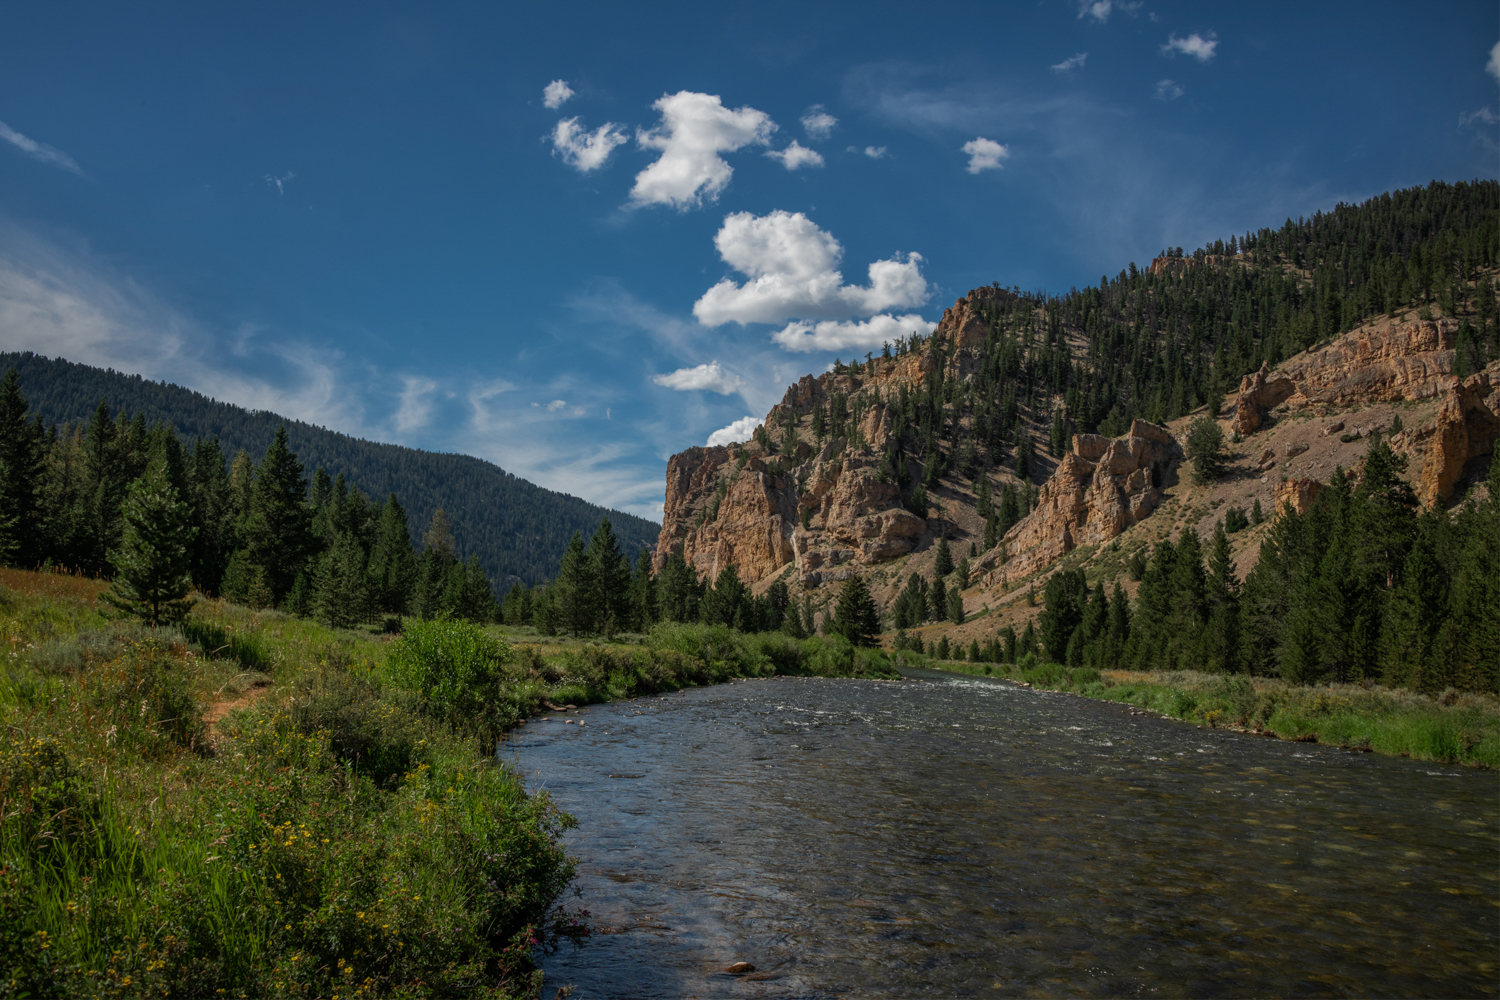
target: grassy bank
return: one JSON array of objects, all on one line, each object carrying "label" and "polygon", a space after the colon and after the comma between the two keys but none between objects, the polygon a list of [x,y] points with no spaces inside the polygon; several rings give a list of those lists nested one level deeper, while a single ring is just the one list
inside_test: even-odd
[{"label": "grassy bank", "polygon": [[1357,685],[1296,686],[1279,679],[1203,673],[1194,671],[1162,672],[1102,671],[1049,664],[1014,666],[941,661],[923,665],[972,674],[1006,677],[1038,687],[1124,703],[1197,724],[1440,762],[1500,768],[1500,698],[1451,691],[1434,698],[1399,689]]},{"label": "grassy bank", "polygon": [[579,704],[775,672],[893,677],[886,655],[830,640],[797,641],[696,626],[666,626],[626,643],[539,642],[455,623],[410,623],[402,636],[326,628],[308,621],[203,600],[180,628],[151,629],[100,613],[101,583],[74,577],[0,569],[0,976],[0,996],[534,996],[539,983],[531,958],[536,948],[575,930],[571,916],[557,905],[573,874],[559,837],[572,821],[488,753],[500,731],[553,703]]}]

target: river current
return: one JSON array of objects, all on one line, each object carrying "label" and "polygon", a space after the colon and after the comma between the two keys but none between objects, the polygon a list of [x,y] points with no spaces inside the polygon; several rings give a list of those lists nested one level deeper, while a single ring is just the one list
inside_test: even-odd
[{"label": "river current", "polygon": [[[915,672],[903,682],[802,678],[752,680],[601,706],[524,726],[500,753],[580,821],[566,842],[579,861],[579,896],[567,905],[588,910],[593,934],[580,946],[565,944],[543,960],[547,994],[572,984],[574,1000],[601,997],[1149,996],[1496,996],[1500,989],[1500,783],[1489,773],[1211,730],[1082,698],[949,674]],[[723,972],[735,961],[755,965],[749,976]]]}]

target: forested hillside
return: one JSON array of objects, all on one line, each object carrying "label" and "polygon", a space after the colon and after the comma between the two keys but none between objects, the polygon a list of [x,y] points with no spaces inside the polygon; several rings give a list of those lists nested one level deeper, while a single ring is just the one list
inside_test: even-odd
[{"label": "forested hillside", "polygon": [[286,426],[288,445],[310,474],[321,467],[332,477],[341,476],[376,502],[395,492],[405,507],[414,535],[426,527],[439,507],[447,514],[462,560],[472,555],[498,588],[516,580],[533,582],[553,577],[574,532],[590,536],[607,513],[624,550],[631,554],[656,540],[657,524],[531,484],[488,462],[465,455],[439,453],[367,441],[275,415],[218,402],[186,388],[28,353],[0,353],[0,375],[15,367],[25,397],[45,425],[88,424],[102,399],[113,414],[125,413],[150,425],[164,421],[188,444],[217,437],[225,459],[231,462],[240,450],[259,462],[281,424]]}]

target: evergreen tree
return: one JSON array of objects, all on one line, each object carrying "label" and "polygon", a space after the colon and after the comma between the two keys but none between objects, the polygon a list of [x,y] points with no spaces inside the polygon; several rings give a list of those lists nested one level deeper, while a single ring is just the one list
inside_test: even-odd
[{"label": "evergreen tree", "polygon": [[234,507],[231,481],[226,470],[224,457],[217,438],[196,441],[188,462],[187,478],[192,522],[196,532],[192,548],[192,575],[200,590],[215,595],[221,591],[223,575],[230,556],[237,546],[236,524],[239,519]]},{"label": "evergreen tree", "polygon": [[607,517],[602,519],[588,546],[587,557],[591,565],[591,575],[596,591],[591,600],[597,616],[590,631],[604,632],[611,635],[631,618],[629,606],[630,565],[620,550],[610,521]]},{"label": "evergreen tree", "polygon": [[445,609],[452,618],[484,624],[495,620],[495,602],[491,586],[479,564],[477,556],[471,555],[465,563],[457,564],[450,570],[444,590],[443,603]]},{"label": "evergreen tree", "polygon": [[325,553],[318,558],[313,585],[313,610],[318,619],[332,628],[347,628],[369,619],[369,596],[366,584],[366,558],[356,539],[347,534],[341,534]]},{"label": "evergreen tree", "polygon": [[45,443],[40,423],[27,423],[28,404],[21,392],[17,370],[12,368],[0,382],[0,537],[9,538],[8,544],[0,547],[0,563],[14,562],[25,567],[40,562],[44,547],[40,497],[45,469]]},{"label": "evergreen tree", "polygon": [[1065,663],[1069,640],[1082,620],[1083,605],[1089,593],[1082,570],[1056,572],[1049,580],[1045,589],[1045,608],[1038,620],[1045,656],[1050,662]]},{"label": "evergreen tree", "polygon": [[368,578],[371,599],[378,610],[387,614],[400,615],[406,613],[410,605],[418,576],[418,560],[412,547],[407,515],[393,492],[380,508],[368,565]]},{"label": "evergreen tree", "polygon": [[880,631],[879,611],[863,578],[856,574],[848,578],[841,591],[835,617],[834,630],[856,646],[873,646]]},{"label": "evergreen tree", "polygon": [[281,425],[256,472],[249,512],[242,532],[250,558],[262,571],[274,603],[279,603],[290,589],[311,545],[310,515],[306,505],[307,489],[302,466],[288,446],[285,427]]},{"label": "evergreen tree", "polygon": [[1239,614],[1238,597],[1239,585],[1233,566],[1232,551],[1222,522],[1216,524],[1214,542],[1208,558],[1209,570],[1207,581],[1208,603],[1208,617],[1204,654],[1207,668],[1214,671],[1237,672],[1239,668]]},{"label": "evergreen tree", "polygon": [[948,619],[955,624],[963,624],[965,616],[961,585],[956,582],[952,588],[946,591],[945,613]]},{"label": "evergreen tree", "polygon": [[721,624],[737,628],[744,627],[747,610],[748,590],[740,579],[734,566],[730,563],[721,570],[711,591],[706,595],[704,603],[704,620],[712,624]]},{"label": "evergreen tree", "polygon": [[993,511],[992,492],[988,474],[982,474],[976,479],[975,492],[975,513],[980,517],[988,520]]},{"label": "evergreen tree", "polygon": [[939,540],[936,550],[934,572],[937,578],[944,578],[951,574],[955,568],[950,548],[945,533]]},{"label": "evergreen tree", "polygon": [[121,511],[123,530],[120,545],[108,554],[116,575],[110,589],[100,596],[109,604],[152,625],[175,623],[185,617],[192,604],[189,599],[191,559],[188,547],[195,532],[190,522],[188,506],[170,480],[164,455],[153,460],[144,474],[130,485]]},{"label": "evergreen tree", "polygon": [[1196,482],[1201,483],[1216,482],[1225,474],[1229,457],[1225,445],[1223,432],[1216,420],[1210,416],[1196,418],[1189,426],[1185,451],[1188,458],[1192,460],[1194,466],[1193,475]]},{"label": "evergreen tree", "polygon": [[648,631],[658,620],[657,596],[652,573],[652,556],[650,550],[643,547],[639,553],[630,591],[630,620],[627,627],[637,631]]},{"label": "evergreen tree", "polygon": [[596,601],[597,587],[593,574],[593,566],[587,555],[581,533],[575,532],[564,555],[558,577],[552,589],[557,606],[559,625],[576,637],[590,632],[599,615]]}]

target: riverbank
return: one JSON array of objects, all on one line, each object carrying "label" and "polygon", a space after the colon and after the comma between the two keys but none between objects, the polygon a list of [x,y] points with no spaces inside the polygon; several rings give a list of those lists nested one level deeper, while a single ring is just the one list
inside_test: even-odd
[{"label": "riverbank", "polygon": [[1275,678],[1184,672],[1071,669],[1055,664],[1039,664],[1031,668],[950,661],[917,661],[908,656],[913,665],[965,674],[1005,678],[1036,687],[1125,704],[1208,727],[1439,762],[1500,769],[1500,698],[1451,690],[1433,698],[1402,689],[1344,684],[1297,686]]},{"label": "riverbank", "polygon": [[533,793],[489,752],[498,734],[531,715],[563,707],[774,672],[894,677],[885,654],[823,639],[803,642],[697,626],[670,626],[614,644],[544,640],[456,623],[409,623],[404,634],[329,629],[310,621],[203,600],[180,627],[155,629],[104,614],[97,599],[105,584],[78,577],[0,569],[0,721],[7,727],[0,741],[0,995],[534,996],[540,984],[532,953],[575,926],[558,903],[574,874],[560,837],[573,821],[543,792]]}]

